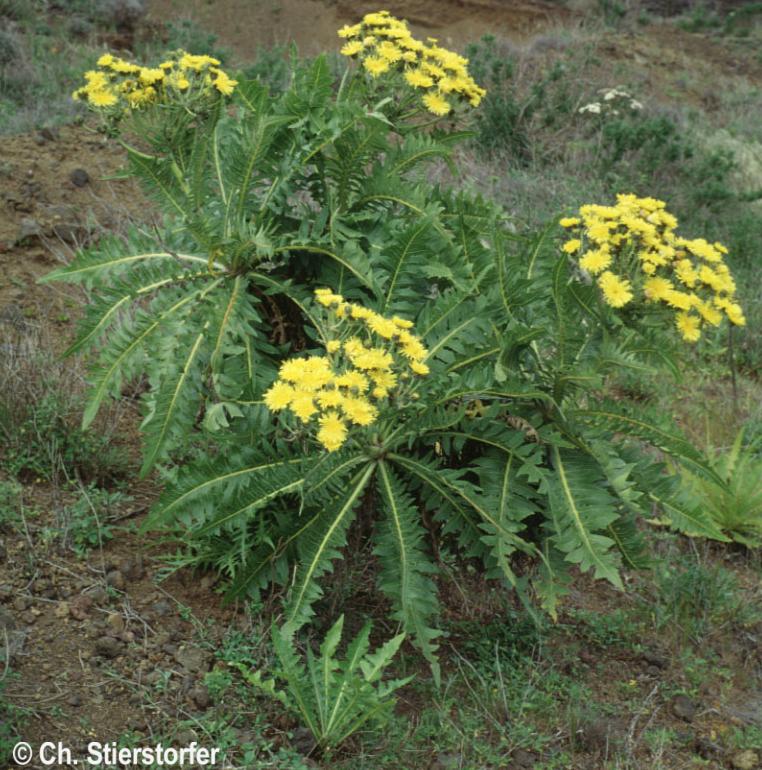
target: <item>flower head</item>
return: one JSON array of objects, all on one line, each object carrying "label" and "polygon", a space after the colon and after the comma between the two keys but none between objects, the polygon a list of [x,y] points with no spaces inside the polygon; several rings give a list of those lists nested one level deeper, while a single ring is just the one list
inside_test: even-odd
[{"label": "flower head", "polygon": [[664,202],[650,197],[640,198],[633,194],[619,194],[615,206],[589,204],[579,208],[579,216],[560,220],[561,227],[574,228],[574,235],[561,247],[568,255],[582,252],[578,267],[596,277],[605,302],[616,309],[642,297],[644,309],[663,308],[675,312],[675,324],[682,338],[692,342],[699,338],[704,325],[717,326],[725,316],[732,323],[745,324],[744,312],[733,299],[737,287],[724,260],[727,250],[721,243],[709,243],[705,238],[687,239],[676,234],[677,219],[667,211]]}]

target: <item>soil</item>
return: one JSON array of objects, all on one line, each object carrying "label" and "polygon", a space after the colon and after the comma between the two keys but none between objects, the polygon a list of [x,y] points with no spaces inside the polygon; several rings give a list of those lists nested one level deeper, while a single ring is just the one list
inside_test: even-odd
[{"label": "soil", "polygon": [[[141,745],[150,745],[150,735],[175,731],[175,746],[203,738],[200,719],[218,709],[248,709],[246,702],[214,703],[203,681],[208,671],[227,667],[213,652],[233,630],[252,635],[256,622],[241,607],[223,605],[213,577],[178,573],[162,581],[161,544],[135,532],[156,493],[151,485],[132,485],[132,502],[116,514],[117,538],[84,558],[50,540],[67,494],[42,482],[26,486],[22,495],[30,517],[24,527],[0,529],[0,644],[7,635],[13,674],[5,690],[9,700],[27,713],[23,738],[35,746],[42,740],[60,740],[77,751],[90,740],[111,741],[130,731]],[[674,731],[680,745],[664,767],[692,767],[697,754],[709,768],[738,766],[734,752],[721,738],[735,727],[762,725],[762,700],[754,682],[762,664],[762,626],[724,629],[711,640],[711,648],[728,676],[709,676],[691,697],[672,698],[669,693],[687,685],[675,647],[656,636],[642,640],[638,649],[616,642],[607,646],[590,644],[589,629],[576,621],[578,610],[607,614],[631,601],[604,585],[580,579],[561,619],[566,633],[554,636],[558,666],[571,666],[613,714],[581,721],[577,729],[579,769],[604,768],[610,742],[633,742],[633,757],[644,749],[638,741],[646,726]],[[4,137],[0,171],[0,310],[0,336],[14,319],[47,329],[55,350],[63,347],[81,310],[83,295],[72,288],[37,284],[37,280],[99,235],[150,218],[150,210],[129,182],[114,178],[125,163],[122,150],[85,126],[70,126],[40,134]],[[153,22],[190,16],[213,32],[243,60],[254,56],[257,46],[294,40],[307,55],[336,44],[335,29],[377,6],[374,2],[299,0],[149,0]],[[712,97],[702,73],[762,81],[759,62],[718,42],[655,24],[642,35],[603,34],[596,46],[606,61],[633,59],[655,91],[667,92],[686,71],[699,73],[680,92],[704,104]],[[416,30],[459,44],[489,31],[529,44],[540,34],[579,26],[581,17],[553,2],[503,2],[496,0],[396,0],[385,6],[393,13],[408,18]],[[481,623],[499,620],[473,608],[494,609],[475,583],[460,602],[455,591],[447,610],[448,619]],[[754,596],[759,581],[756,568],[732,554],[722,558]],[[533,767],[542,757],[527,751],[515,753],[509,767]],[[282,720],[269,730],[273,741],[289,743],[284,731],[294,723]],[[430,767],[458,766],[452,757],[432,757]],[[620,684],[629,679],[637,696],[622,696]],[[128,431],[134,436],[140,416],[132,412]],[[414,713],[415,703],[403,698],[399,710]],[[248,735],[240,731],[232,739],[243,743]]]},{"label": "soil", "polygon": [[[257,3],[246,0],[222,0],[212,3],[202,0],[149,0],[149,21],[174,21],[190,17],[203,28],[216,34],[225,45],[229,46],[244,60],[252,60],[258,47],[294,41],[304,55],[310,55],[337,47],[336,29],[347,23],[354,23],[364,14],[378,9],[378,4],[372,0],[324,2],[317,0],[263,0]],[[394,15],[407,19],[415,34],[441,36],[442,41],[461,45],[477,39],[487,32],[510,37],[525,37],[551,25],[562,24],[572,18],[572,14],[557,3],[538,0],[511,2],[500,0],[394,0],[383,7]]]}]

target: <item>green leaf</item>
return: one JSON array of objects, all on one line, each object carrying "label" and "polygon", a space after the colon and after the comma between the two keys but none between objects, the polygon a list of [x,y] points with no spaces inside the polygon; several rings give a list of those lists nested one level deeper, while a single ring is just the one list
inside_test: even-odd
[{"label": "green leaf", "polygon": [[154,410],[144,425],[147,441],[140,476],[145,477],[151,469],[164,449],[171,432],[178,411],[192,403],[191,390],[199,387],[193,380],[194,367],[200,354],[205,337],[205,330],[197,335],[181,367],[177,369],[174,377],[164,378],[161,388],[157,395]]},{"label": "green leaf", "polygon": [[433,640],[442,633],[431,628],[428,621],[439,610],[436,598],[436,586],[431,577],[437,570],[424,553],[422,547],[424,532],[419,522],[420,514],[414,502],[386,463],[382,461],[379,465],[377,484],[386,517],[378,526],[377,546],[374,551],[381,561],[380,588],[393,601],[394,616],[401,624],[405,632],[411,634],[428,661],[435,664],[436,645]]},{"label": "green leaf", "polygon": [[565,553],[567,560],[578,565],[583,572],[592,569],[596,577],[604,577],[618,588],[623,589],[617,562],[611,551],[614,542],[611,538],[601,534],[617,517],[613,499],[602,486],[600,468],[591,457],[581,454],[563,453],[554,446],[552,451],[554,474],[548,477],[549,496],[556,526],[555,544],[558,549]]},{"label": "green leaf", "polygon": [[330,561],[340,556],[339,549],[344,542],[346,532],[361,494],[364,490],[375,469],[374,464],[370,463],[354,479],[347,492],[336,504],[336,509],[332,506],[325,508],[318,523],[302,536],[300,544],[301,558],[295,574],[295,583],[290,596],[286,612],[286,622],[283,627],[283,632],[291,637],[307,621],[313,613],[311,605],[322,592],[316,583],[317,579],[330,569]]}]

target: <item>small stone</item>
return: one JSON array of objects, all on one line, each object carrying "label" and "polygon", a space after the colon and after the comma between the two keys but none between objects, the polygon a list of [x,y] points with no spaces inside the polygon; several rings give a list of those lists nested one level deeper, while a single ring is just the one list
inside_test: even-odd
[{"label": "small stone", "polygon": [[72,170],[69,176],[70,180],[75,186],[80,188],[85,186],[91,181],[88,173],[85,169],[77,168]]},{"label": "small stone", "polygon": [[192,688],[189,692],[190,697],[199,709],[203,710],[207,709],[210,703],[210,698],[208,690],[205,686],[199,685]]},{"label": "small stone", "polygon": [[26,598],[26,596],[17,596],[13,601],[13,609],[17,612],[23,612],[29,605],[29,599]]},{"label": "small stone", "polygon": [[67,704],[74,707],[78,707],[82,705],[82,699],[80,695],[75,693],[70,696],[67,700]]},{"label": "small stone", "polygon": [[160,680],[162,675],[160,671],[155,670],[148,673],[144,676],[143,680],[146,684],[151,686],[157,684]]},{"label": "small stone", "polygon": [[[121,568],[129,580],[134,581],[141,580],[145,574],[145,570],[143,556],[141,553],[137,553],[131,560],[125,560]],[[124,569],[126,566],[126,572]]]},{"label": "small stone", "polygon": [[105,603],[108,599],[108,594],[104,587],[99,584],[83,596],[89,597],[92,603],[99,604]]},{"label": "small stone", "polygon": [[114,634],[117,635],[121,633],[124,630],[125,624],[124,618],[120,615],[116,613],[113,613],[108,615],[106,622],[109,627]]},{"label": "small stone", "polygon": [[178,733],[175,738],[177,745],[190,745],[193,741],[197,741],[199,736],[195,731],[189,728]]},{"label": "small stone", "polygon": [[512,753],[511,758],[514,765],[519,768],[532,768],[539,760],[538,756],[532,752],[527,751],[519,748]]},{"label": "small stone", "polygon": [[660,669],[664,669],[668,667],[669,663],[668,659],[664,656],[653,650],[643,650],[642,657],[645,662]]},{"label": "small stone", "polygon": [[736,752],[730,759],[731,767],[735,770],[753,770],[759,766],[759,756],[757,752],[750,749]]},{"label": "small stone", "polygon": [[93,604],[93,598],[87,594],[80,594],[67,603],[69,612],[73,619],[81,621],[86,618]]},{"label": "small stone", "polygon": [[59,602],[54,611],[55,617],[60,618],[64,618],[68,617],[71,613],[71,608],[67,602]]},{"label": "small stone", "polygon": [[16,237],[15,242],[18,245],[35,238],[39,238],[42,236],[43,232],[42,228],[36,219],[29,217],[23,217],[20,222]]},{"label": "small stone", "polygon": [[120,570],[112,570],[106,574],[106,584],[120,591],[124,590],[126,583],[124,576]]},{"label": "small stone", "polygon": [[[310,730],[305,727],[297,727],[293,732],[292,744],[294,748],[302,754],[306,756],[310,754],[314,751],[316,744],[315,739]],[[238,738],[242,744],[245,744],[245,739],[243,735]],[[446,765],[448,768],[459,767],[459,764]],[[440,754],[438,758],[444,756]]]},{"label": "small stone", "polygon": [[214,575],[205,575],[201,581],[201,588],[204,590],[208,590],[212,588],[216,584],[218,577]]},{"label": "small stone", "polygon": [[190,647],[186,646],[178,649],[174,656],[177,663],[190,672],[195,673],[200,673],[208,671],[211,658],[210,654],[196,647]]},{"label": "small stone", "polygon": [[98,639],[95,643],[95,652],[102,657],[111,659],[117,657],[123,653],[123,645],[116,639],[112,637],[105,636]]},{"label": "small stone", "polygon": [[671,706],[673,714],[678,717],[690,723],[695,717],[698,710],[698,706],[690,697],[683,695],[678,695],[673,700]]},{"label": "small stone", "polygon": [[172,609],[170,604],[166,600],[161,600],[154,603],[151,608],[154,613],[159,617],[164,617],[170,614]]}]

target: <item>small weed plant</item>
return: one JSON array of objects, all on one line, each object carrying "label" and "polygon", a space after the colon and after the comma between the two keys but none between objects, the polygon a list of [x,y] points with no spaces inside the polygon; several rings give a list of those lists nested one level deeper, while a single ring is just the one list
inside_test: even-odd
[{"label": "small weed plant", "polygon": [[714,451],[709,461],[720,479],[706,478],[683,469],[682,473],[686,491],[711,517],[721,531],[734,540],[750,548],[762,547],[762,458],[757,447],[744,445],[744,432],[742,428],[738,433],[731,448],[726,452]]},{"label": "small weed plant", "polygon": [[[371,626],[367,623],[353,641],[349,643],[343,661],[336,657],[342,634],[344,618],[342,614],[327,633],[317,656],[308,647],[305,665],[300,659],[289,636],[273,627],[272,639],[279,666],[275,678],[262,678],[262,671],[249,671],[242,664],[237,664],[249,684],[277,700],[288,709],[300,715],[314,737],[319,748],[328,753],[339,746],[368,723],[378,726],[388,720],[394,707],[393,692],[411,681],[412,677],[384,681],[382,677],[404,640],[404,634],[398,635],[371,653],[369,641]],[[278,689],[278,679],[285,683],[286,690]]]}]

